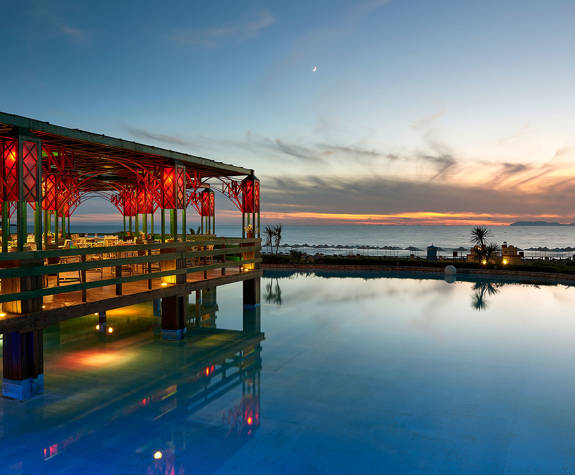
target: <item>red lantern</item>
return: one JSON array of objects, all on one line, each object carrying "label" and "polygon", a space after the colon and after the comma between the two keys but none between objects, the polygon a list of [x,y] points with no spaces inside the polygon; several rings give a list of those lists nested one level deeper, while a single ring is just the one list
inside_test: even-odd
[{"label": "red lantern", "polygon": [[165,167],[162,172],[162,208],[167,209],[181,209],[185,208],[186,194],[185,195],[186,184],[185,168],[178,166],[176,167]]},{"label": "red lantern", "polygon": [[4,197],[3,195],[4,201],[18,201],[18,186],[19,182],[18,177],[18,165],[17,154],[18,144],[17,140],[4,140],[2,152],[3,165],[2,169],[4,182],[6,187]]},{"label": "red lantern", "polygon": [[214,192],[210,189],[205,189],[200,193],[201,211],[201,217],[210,216],[208,217],[214,216],[215,212],[215,197]]},{"label": "red lantern", "polygon": [[175,171],[174,167],[165,167],[162,172],[162,208],[167,209],[175,209]]},{"label": "red lantern", "polygon": [[260,212],[260,195],[259,190],[260,186],[259,181],[254,175],[247,177],[242,181],[242,211],[246,213]]},{"label": "red lantern", "polygon": [[145,186],[142,185],[138,188],[137,193],[137,209],[138,213],[153,213],[153,201],[151,193],[149,193]]},{"label": "red lantern", "polygon": [[42,207],[44,210],[55,211],[57,208],[57,185],[56,176],[52,174],[48,175],[45,175],[43,181],[43,196]]},{"label": "red lantern", "polygon": [[38,188],[37,184],[38,180],[38,154],[39,146],[37,142],[22,140],[22,169],[23,175],[23,201],[30,202],[34,202],[37,200],[38,192]]}]

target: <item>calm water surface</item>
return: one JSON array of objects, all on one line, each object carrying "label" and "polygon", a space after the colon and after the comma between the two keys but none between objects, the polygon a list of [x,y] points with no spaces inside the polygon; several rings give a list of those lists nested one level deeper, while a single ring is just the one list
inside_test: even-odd
[{"label": "calm water surface", "polygon": [[107,338],[94,331],[97,317],[91,316],[62,324],[45,332],[46,394],[24,403],[0,399],[0,471],[7,473],[319,473],[519,473],[575,473],[575,288],[498,282],[456,281],[367,275],[329,276],[310,274],[269,273],[262,281],[262,335],[242,332],[241,283],[217,289],[217,306],[202,308],[204,328],[188,335],[182,343],[162,342],[150,306],[140,306],[109,313],[115,334]]}]

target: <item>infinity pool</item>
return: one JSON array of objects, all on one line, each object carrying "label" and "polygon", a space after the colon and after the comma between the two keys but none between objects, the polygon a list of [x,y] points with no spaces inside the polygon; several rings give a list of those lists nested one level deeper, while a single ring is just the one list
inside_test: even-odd
[{"label": "infinity pool", "polygon": [[222,287],[193,314],[197,317],[184,342],[165,342],[160,339],[158,319],[147,304],[109,313],[108,319],[115,332],[105,335],[96,332],[97,315],[74,320],[45,331],[45,394],[25,402],[0,399],[0,472],[5,473],[124,473],[161,474],[216,473],[499,473],[575,473],[575,288],[496,281],[424,279],[410,276],[275,273],[267,273],[262,282],[261,332],[242,332],[241,283]]}]

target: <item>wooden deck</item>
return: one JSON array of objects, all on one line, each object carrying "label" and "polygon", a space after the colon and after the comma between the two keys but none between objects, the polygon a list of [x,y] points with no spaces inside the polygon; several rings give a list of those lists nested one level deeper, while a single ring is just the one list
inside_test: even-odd
[{"label": "wooden deck", "polygon": [[183,284],[172,284],[162,285],[161,279],[152,279],[152,289],[148,289],[148,281],[137,281],[123,284],[122,295],[116,295],[116,286],[112,285],[88,290],[86,302],[82,302],[82,291],[59,294],[44,297],[44,307],[43,311],[19,315],[7,315],[0,319],[0,332],[25,331],[46,327],[62,321],[90,314],[128,306],[147,301],[173,296],[188,295],[197,290],[214,287],[235,282],[262,277],[263,271],[259,270],[241,272],[236,268],[226,268],[226,275],[222,275],[221,269],[207,271],[207,278],[204,278],[204,272],[196,272],[187,275],[187,282]]}]

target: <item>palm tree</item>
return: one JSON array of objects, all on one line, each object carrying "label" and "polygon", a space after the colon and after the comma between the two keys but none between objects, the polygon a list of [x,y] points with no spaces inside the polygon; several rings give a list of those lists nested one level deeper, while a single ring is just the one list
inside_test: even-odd
[{"label": "palm tree", "polygon": [[472,307],[477,310],[481,311],[487,309],[487,304],[486,297],[494,295],[498,293],[500,288],[503,284],[498,283],[484,282],[476,282],[473,287],[474,291],[472,298]]},{"label": "palm tree", "polygon": [[484,226],[475,226],[471,232],[471,239],[472,243],[480,248],[484,249],[487,243],[487,239],[491,234],[489,230]]},{"label": "palm tree", "polygon": [[276,250],[276,255],[279,251],[279,248],[282,236],[282,224],[278,224],[273,227],[274,231],[275,244]]},{"label": "palm tree", "polygon": [[499,246],[495,243],[491,242],[484,247],[484,256],[488,261],[490,257],[494,257],[499,251]]},{"label": "palm tree", "polygon": [[266,240],[264,244],[265,246],[269,246],[270,248],[270,253],[273,253],[273,241],[275,234],[275,228],[274,226],[266,225],[265,229],[264,230],[264,235],[266,236]]}]

